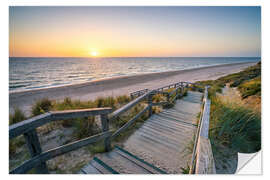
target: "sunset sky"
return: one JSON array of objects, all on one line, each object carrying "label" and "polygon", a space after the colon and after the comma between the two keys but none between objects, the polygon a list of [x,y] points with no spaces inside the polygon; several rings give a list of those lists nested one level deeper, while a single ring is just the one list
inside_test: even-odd
[{"label": "sunset sky", "polygon": [[10,7],[9,12],[9,50],[10,56],[19,57],[23,56],[30,57],[90,57],[94,56],[107,57],[143,57],[182,56],[186,57],[191,56],[261,56],[261,22],[260,7],[25,7]]}]

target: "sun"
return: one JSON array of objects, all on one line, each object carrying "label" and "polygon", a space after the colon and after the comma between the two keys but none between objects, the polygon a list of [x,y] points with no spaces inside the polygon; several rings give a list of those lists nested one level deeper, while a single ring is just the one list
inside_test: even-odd
[{"label": "sun", "polygon": [[90,54],[92,57],[97,57],[98,56],[98,52],[96,51],[91,51]]}]

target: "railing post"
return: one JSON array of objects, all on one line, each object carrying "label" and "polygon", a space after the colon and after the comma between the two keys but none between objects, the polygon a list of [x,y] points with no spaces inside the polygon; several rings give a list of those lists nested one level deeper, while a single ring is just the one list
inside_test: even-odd
[{"label": "railing post", "polygon": [[185,84],[181,83],[181,96],[185,95],[184,94],[184,85]]},{"label": "railing post", "polygon": [[178,89],[176,91],[176,99],[178,99],[180,95],[180,89],[181,88],[177,87]]},{"label": "railing post", "polygon": [[167,102],[169,103],[170,94],[168,92],[166,95]]},{"label": "railing post", "polygon": [[[35,129],[24,134],[24,135],[31,157],[34,157],[40,154],[41,154],[42,150],[40,144],[37,134],[37,133]],[[35,167],[37,173],[40,174],[48,174],[49,172],[47,168],[46,162],[42,162],[39,166]]]},{"label": "railing post", "polygon": [[151,92],[148,96],[148,101],[149,111],[148,115],[149,113],[149,117],[151,117],[152,113],[152,99],[153,95]]},{"label": "railing post", "polygon": [[[103,114],[101,115],[102,131],[104,132],[109,131],[109,123],[108,114]],[[105,150],[106,152],[111,150],[111,139],[112,138],[109,137],[105,138],[104,142]]]}]

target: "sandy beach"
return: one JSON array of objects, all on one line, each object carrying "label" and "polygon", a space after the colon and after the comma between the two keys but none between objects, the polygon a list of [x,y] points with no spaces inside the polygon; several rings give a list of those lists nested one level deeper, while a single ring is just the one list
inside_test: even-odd
[{"label": "sandy beach", "polygon": [[172,71],[166,72],[157,73],[153,73],[131,76],[120,77],[98,80],[87,83],[66,86],[51,88],[10,93],[9,96],[9,104],[10,112],[13,112],[14,107],[18,107],[22,110],[28,115],[30,114],[31,105],[36,101],[43,98],[48,98],[52,100],[61,100],[66,97],[70,97],[71,99],[88,100],[92,100],[98,97],[107,96],[114,96],[128,94],[134,91],[147,88],[149,89],[153,89],[173,83],[182,81],[186,81],[193,82],[201,80],[208,80],[215,79],[222,76],[233,73],[238,72],[249,66],[256,64],[257,63],[238,63],[236,64],[220,65],[216,66],[199,68],[187,70]]}]

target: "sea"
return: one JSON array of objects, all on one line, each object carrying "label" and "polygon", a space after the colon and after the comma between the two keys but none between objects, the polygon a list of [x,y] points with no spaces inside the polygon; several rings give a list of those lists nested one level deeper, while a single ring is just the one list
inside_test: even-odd
[{"label": "sea", "polygon": [[124,76],[143,74],[148,73],[181,70],[190,69],[220,65],[247,62],[256,62],[260,61],[261,57],[135,57],[124,57],[102,58],[50,58],[22,57],[9,57],[9,92],[17,92],[45,88],[55,87],[89,82],[100,79]]}]

